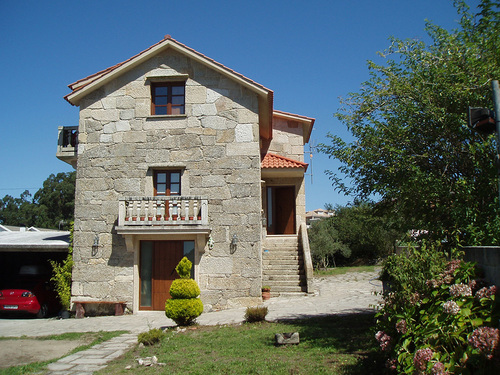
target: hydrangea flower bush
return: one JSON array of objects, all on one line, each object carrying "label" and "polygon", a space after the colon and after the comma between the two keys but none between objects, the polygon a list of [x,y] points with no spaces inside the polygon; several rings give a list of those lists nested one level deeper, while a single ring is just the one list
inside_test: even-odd
[{"label": "hydrangea flower bush", "polygon": [[406,254],[390,256],[384,265],[382,275],[391,285],[390,291],[383,294],[384,304],[376,316],[377,322],[375,339],[379,342],[383,354],[387,356],[387,367],[395,373],[402,374],[485,374],[500,373],[499,310],[496,286],[490,286],[480,277],[474,264],[460,260],[460,251],[454,250],[451,257],[447,258],[438,245],[428,246],[423,245],[420,249],[409,248]]}]

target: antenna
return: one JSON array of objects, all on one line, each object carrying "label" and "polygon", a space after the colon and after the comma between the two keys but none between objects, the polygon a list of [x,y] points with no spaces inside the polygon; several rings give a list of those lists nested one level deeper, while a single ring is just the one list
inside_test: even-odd
[{"label": "antenna", "polygon": [[309,163],[310,173],[306,173],[306,175],[310,175],[311,177],[311,184],[313,184],[313,154],[317,152],[317,146],[315,141],[313,140],[312,139],[309,143],[309,152],[304,152],[304,154],[309,154],[310,161]]}]

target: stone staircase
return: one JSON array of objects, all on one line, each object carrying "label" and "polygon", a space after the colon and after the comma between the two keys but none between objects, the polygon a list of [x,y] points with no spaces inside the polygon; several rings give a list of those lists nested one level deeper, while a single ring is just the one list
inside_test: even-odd
[{"label": "stone staircase", "polygon": [[268,236],[263,242],[263,257],[262,259],[263,265],[262,286],[271,286],[271,296],[276,296],[290,294],[300,294],[307,293],[307,282],[305,273],[303,256],[298,237],[293,235],[279,235],[275,236]]}]

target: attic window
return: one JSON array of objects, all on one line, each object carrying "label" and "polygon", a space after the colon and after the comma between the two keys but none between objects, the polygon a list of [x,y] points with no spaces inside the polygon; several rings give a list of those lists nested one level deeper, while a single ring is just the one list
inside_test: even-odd
[{"label": "attic window", "polygon": [[185,82],[151,82],[151,115],[180,115],[185,114]]}]

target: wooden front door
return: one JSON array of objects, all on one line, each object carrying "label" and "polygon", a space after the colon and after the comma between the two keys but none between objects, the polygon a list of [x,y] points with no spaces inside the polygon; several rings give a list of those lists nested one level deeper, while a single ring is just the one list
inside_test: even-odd
[{"label": "wooden front door", "polygon": [[141,241],[140,287],[140,310],[164,310],[165,306],[165,301],[171,297],[169,292],[172,281],[178,278],[175,268],[184,255],[184,246],[183,241]]},{"label": "wooden front door", "polygon": [[283,234],[295,234],[295,204],[296,206],[295,197],[295,190],[294,186],[276,186],[267,188],[267,233],[276,235]]}]

